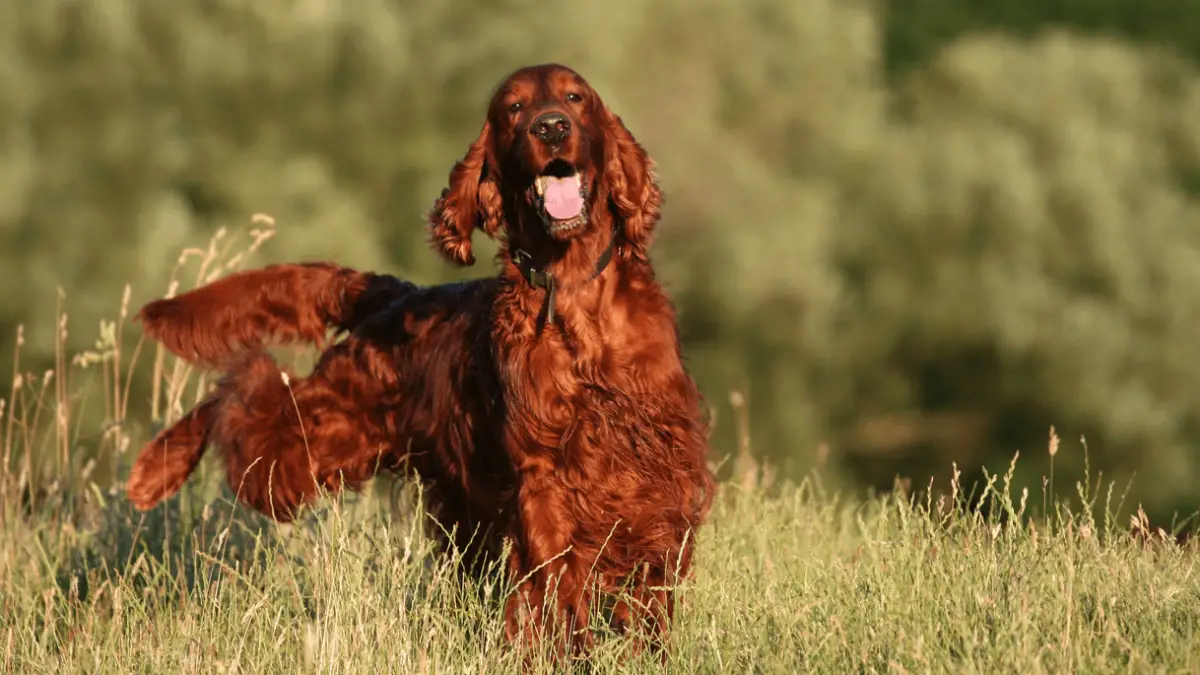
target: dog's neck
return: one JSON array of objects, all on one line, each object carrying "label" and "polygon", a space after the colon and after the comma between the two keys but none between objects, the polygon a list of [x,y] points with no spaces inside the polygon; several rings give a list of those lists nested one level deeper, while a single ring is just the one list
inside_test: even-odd
[{"label": "dog's neck", "polygon": [[511,277],[519,277],[518,286],[541,296],[547,320],[553,322],[555,314],[561,310],[565,300],[571,306],[578,306],[577,299],[594,293],[601,283],[600,277],[613,268],[618,254],[619,238],[615,220],[604,223],[592,223],[588,232],[567,242],[542,242],[537,243],[509,242],[506,252],[506,273]]}]

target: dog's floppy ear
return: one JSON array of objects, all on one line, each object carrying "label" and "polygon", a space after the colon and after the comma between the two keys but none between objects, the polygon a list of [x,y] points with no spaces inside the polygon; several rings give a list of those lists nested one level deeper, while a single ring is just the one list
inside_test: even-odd
[{"label": "dog's floppy ear", "polygon": [[428,218],[433,247],[448,260],[459,266],[469,266],[475,263],[471,240],[475,228],[483,229],[489,236],[496,237],[503,225],[503,209],[499,187],[493,169],[489,167],[488,156],[492,138],[491,124],[487,121],[476,140],[472,143],[463,159],[456,163],[450,173],[448,185],[437,200]]},{"label": "dog's floppy ear", "polygon": [[625,126],[621,118],[604,107],[602,113],[604,129],[605,157],[604,180],[608,195],[616,213],[623,221],[623,234],[625,239],[639,254],[644,253],[651,241],[653,230],[661,216],[663,194],[658,184],[653,161]]}]

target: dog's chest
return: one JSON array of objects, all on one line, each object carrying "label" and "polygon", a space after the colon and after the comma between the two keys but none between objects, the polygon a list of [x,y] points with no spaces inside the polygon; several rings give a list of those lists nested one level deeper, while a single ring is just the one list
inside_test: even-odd
[{"label": "dog's chest", "polygon": [[627,371],[619,366],[620,358],[602,344],[585,347],[569,343],[561,339],[542,339],[512,348],[503,362],[502,377],[509,416],[512,421],[539,431],[538,444],[558,447],[570,434],[582,431],[581,426],[595,426],[596,414],[628,407],[630,384]]}]

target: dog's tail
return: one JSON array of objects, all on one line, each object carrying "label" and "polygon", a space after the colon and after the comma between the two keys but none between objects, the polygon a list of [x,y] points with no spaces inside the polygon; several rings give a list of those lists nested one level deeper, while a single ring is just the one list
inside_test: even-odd
[{"label": "dog's tail", "polygon": [[[362,436],[369,425],[346,410],[342,416],[328,411],[325,401],[339,399],[326,391],[330,385],[319,378],[297,380],[294,392],[287,377],[261,348],[269,344],[307,342],[322,345],[329,330],[352,331],[367,318],[407,295],[417,287],[391,276],[359,271],[326,263],[273,265],[234,274],[178,296],[149,303],[138,312],[146,334],[183,359],[224,369],[227,373],[210,396],[147,444],[137,458],[127,481],[127,496],[134,506],[145,511],[177,492],[193,471],[210,443],[224,454],[229,483],[243,502],[279,520],[290,519],[298,506],[314,497],[321,488],[337,490],[345,484],[354,486],[373,472],[361,453],[367,446]],[[322,410],[323,425],[312,419],[297,419],[298,408]],[[314,425],[314,438],[305,437],[304,424]],[[311,452],[310,441],[331,455]]]},{"label": "dog's tail", "polygon": [[161,299],[147,304],[137,314],[147,336],[160,342],[170,351],[185,360],[207,365],[225,365],[237,355],[265,345],[304,342],[322,345],[330,328],[340,331],[350,331],[363,319],[415,287],[391,276],[359,271],[328,263],[270,265],[260,269],[236,273],[172,298]]}]

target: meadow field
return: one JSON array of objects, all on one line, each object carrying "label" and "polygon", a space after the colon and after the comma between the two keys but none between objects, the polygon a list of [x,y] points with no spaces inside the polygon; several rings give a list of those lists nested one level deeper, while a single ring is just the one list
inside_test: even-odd
[{"label": "meadow field", "polygon": [[[1065,499],[1049,519],[1020,520],[1042,497],[1014,502],[993,482],[984,501],[996,508],[988,518],[947,498],[925,501],[891,497],[856,503],[837,499],[815,479],[768,488],[726,483],[710,520],[700,531],[696,575],[685,587],[666,666],[649,657],[631,658],[625,638],[602,639],[582,672],[763,673],[1183,673],[1200,671],[1200,574],[1197,551],[1151,530],[1142,538],[1131,537],[1129,524],[1089,517],[1080,500],[1106,507],[1108,492]],[[303,522],[287,527],[271,525],[201,496],[203,489],[144,516],[129,509],[118,490],[90,492],[85,525],[77,525],[79,512],[6,517],[0,559],[0,635],[4,673],[521,673],[521,657],[504,642],[499,608],[508,583],[498,574],[476,587],[455,575],[453,557],[432,552],[402,491],[378,486],[367,496],[328,504]]]},{"label": "meadow field", "polygon": [[[127,419],[173,419],[203,391],[208,380],[142,342],[128,355],[120,347],[132,326],[127,294],[114,322],[102,325],[95,349],[72,355],[59,346],[59,370],[16,379],[0,425],[5,472],[0,477],[0,673],[520,673],[525,658],[505,644],[500,613],[509,582],[499,571],[475,582],[456,574],[456,557],[433,549],[413,486],[382,476],[361,493],[324,501],[296,523],[282,527],[236,506],[210,456],[179,497],[145,514],[132,510],[120,489],[128,464],[150,432]],[[682,603],[664,667],[653,655],[631,653],[629,638],[605,637],[577,672],[754,673],[929,673],[1200,672],[1200,550],[1148,521],[1138,506],[1125,503],[1124,487],[1097,475],[1071,485],[1054,485],[1055,458],[1086,459],[1087,442],[1050,435],[1041,450],[1052,471],[1036,491],[1012,483],[1019,452],[1003,474],[959,475],[943,485],[916,486],[899,480],[891,493],[863,498],[842,494],[823,479],[823,462],[802,479],[782,479],[750,453],[746,427],[738,427],[736,449],[715,447],[713,459],[725,477],[711,517],[697,533],[699,548],[695,574],[680,591]],[[250,254],[275,233],[269,218],[260,216],[238,250],[224,234],[181,257],[171,292],[248,264]],[[74,411],[89,404],[104,407],[102,429],[82,429]],[[128,400],[132,379],[150,375],[152,401]],[[535,670],[554,671],[544,655],[532,655]],[[86,455],[73,450],[84,441],[95,451]]]}]

